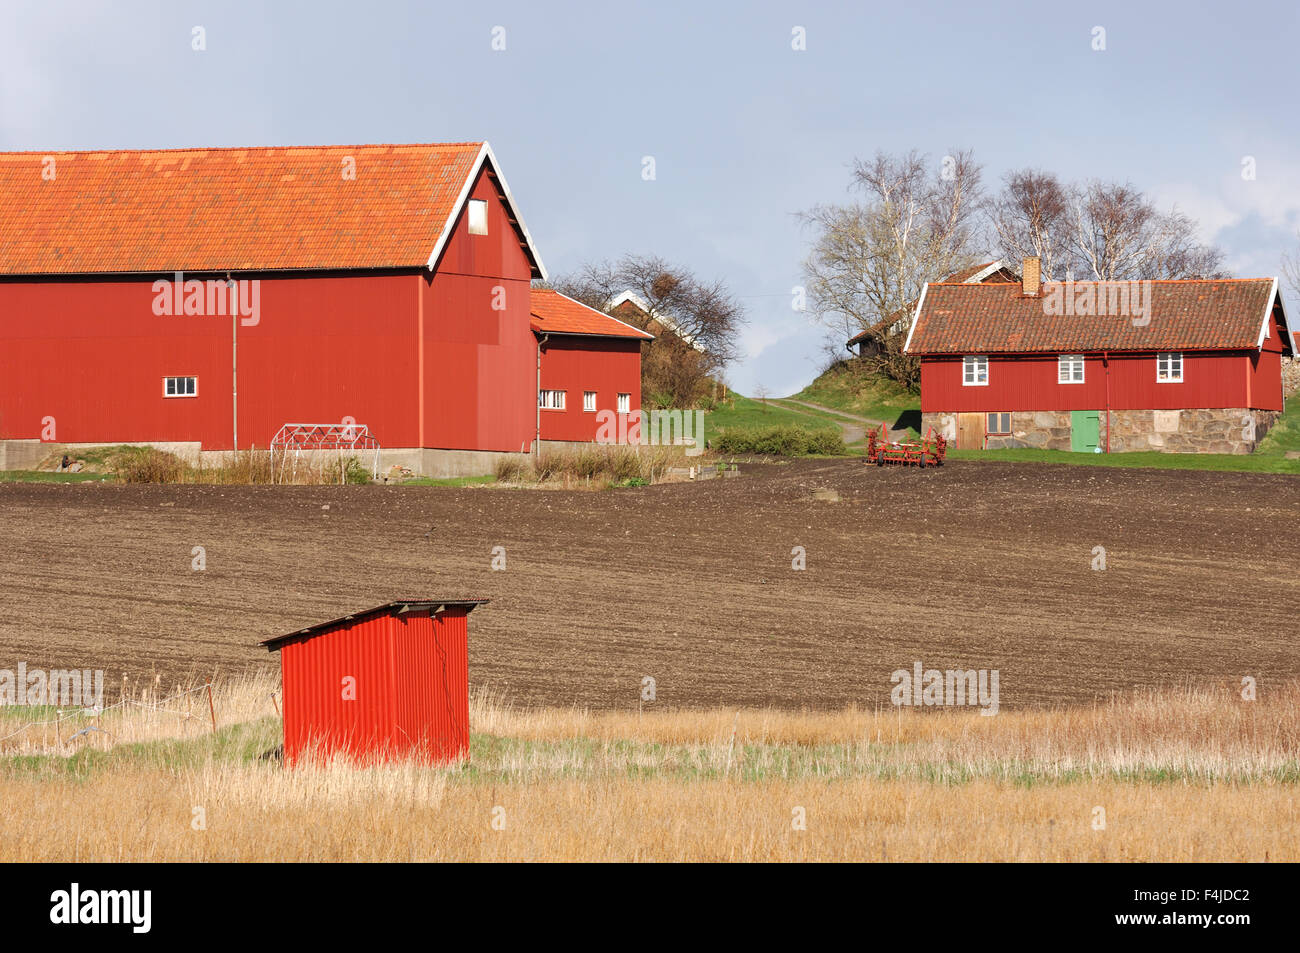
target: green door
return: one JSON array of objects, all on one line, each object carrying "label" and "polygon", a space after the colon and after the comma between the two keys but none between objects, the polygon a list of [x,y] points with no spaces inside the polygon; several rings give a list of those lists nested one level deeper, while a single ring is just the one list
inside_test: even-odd
[{"label": "green door", "polygon": [[1075,452],[1095,452],[1099,444],[1100,428],[1100,411],[1072,411],[1071,416],[1071,450]]}]

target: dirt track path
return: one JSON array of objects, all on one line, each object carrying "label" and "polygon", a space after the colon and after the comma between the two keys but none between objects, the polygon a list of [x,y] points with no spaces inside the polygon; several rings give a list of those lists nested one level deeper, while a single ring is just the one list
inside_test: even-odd
[{"label": "dirt track path", "polygon": [[827,413],[875,427],[881,425],[883,421],[849,413],[822,405],[793,398],[783,398],[782,400]]},{"label": "dirt track path", "polygon": [[791,404],[827,412],[835,415],[841,419],[834,421],[841,427],[844,444],[849,445],[865,440],[866,435],[866,429],[857,423],[849,423],[848,420],[857,421],[868,424],[879,425],[879,421],[871,421],[866,418],[844,413],[815,404],[791,398],[776,398],[777,403],[787,405],[786,409],[799,413],[806,413],[795,406],[787,406]]},{"label": "dirt track path", "polygon": [[[912,667],[999,669],[1004,708],[1087,702],[1139,686],[1234,687],[1251,674],[1263,690],[1300,674],[1300,478],[1284,475],[1112,469],[955,461],[940,469],[876,468],[857,461],[821,460],[743,466],[740,478],[602,492],[394,487],[228,487],[0,484],[0,666],[105,668],[107,681],[235,672],[277,664],[256,641],[404,595],[489,597],[471,623],[471,681],[496,688],[517,704],[636,708],[642,677],[654,677],[659,706],[887,707],[891,672]],[[494,546],[506,547],[507,571],[490,569]],[[192,571],[193,546],[205,546],[206,570]],[[838,503],[813,500],[817,488],[837,489]],[[806,554],[806,570],[791,568],[795,546]],[[1107,569],[1090,568],[1104,546]]]}]

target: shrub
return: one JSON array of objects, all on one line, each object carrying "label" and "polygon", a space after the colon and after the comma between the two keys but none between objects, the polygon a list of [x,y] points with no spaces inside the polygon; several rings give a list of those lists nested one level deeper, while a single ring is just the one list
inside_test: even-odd
[{"label": "shrub", "polygon": [[[371,476],[370,469],[356,457],[350,457],[345,460],[337,460],[327,464],[321,468],[321,482],[327,484],[337,484],[344,483],[356,485],[363,485],[371,482]],[[247,482],[260,482],[255,479]]]},{"label": "shrub", "polygon": [[537,479],[542,482],[559,475],[566,471],[568,454],[562,451],[547,450],[541,452],[538,456],[535,468]]},{"label": "shrub", "polygon": [[606,469],[607,455],[592,448],[584,448],[573,457],[570,466],[571,472],[577,477],[589,480],[600,475]]},{"label": "shrub", "polygon": [[524,460],[519,457],[511,455],[498,459],[494,469],[495,476],[498,482],[509,483],[522,482],[527,472]]},{"label": "shrub", "polygon": [[735,428],[725,431],[712,442],[714,449],[727,454],[746,453],[787,456],[798,456],[812,454],[824,454],[828,455],[845,454],[847,450],[839,433],[829,430],[812,430],[794,424],[760,428]]},{"label": "shrub", "polygon": [[[643,462],[640,454],[629,448],[620,448],[608,456],[608,471],[612,480],[629,485],[644,485],[649,482],[643,472]],[[626,481],[641,480],[641,484],[631,484]]]},{"label": "shrub", "polygon": [[182,481],[187,468],[184,462],[173,454],[150,447],[124,447],[107,458],[106,465],[118,478],[127,483],[173,483]]}]

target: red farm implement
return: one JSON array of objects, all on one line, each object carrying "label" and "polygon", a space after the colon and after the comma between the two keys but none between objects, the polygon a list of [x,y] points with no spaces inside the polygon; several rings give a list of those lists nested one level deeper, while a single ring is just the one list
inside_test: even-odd
[{"label": "red farm implement", "polygon": [[920,443],[889,441],[885,424],[878,428],[868,432],[867,461],[878,466],[890,465],[915,466],[923,468],[929,466],[942,466],[946,455],[947,439],[930,428]]}]

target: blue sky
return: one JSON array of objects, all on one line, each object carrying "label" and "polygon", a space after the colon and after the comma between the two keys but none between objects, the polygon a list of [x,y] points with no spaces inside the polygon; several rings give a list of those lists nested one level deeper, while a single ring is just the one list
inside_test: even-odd
[{"label": "blue sky", "polygon": [[[1294,54],[1300,46],[1300,7],[1292,3],[846,4],[788,3],[584,3],[185,2],[6,3],[0,11],[0,150],[30,150],[490,140],[552,275],[628,252],[656,254],[728,283],[750,311],[743,357],[729,375],[737,389],[790,393],[812,378],[821,359],[822,331],[790,306],[808,240],[794,214],[814,204],[843,199],[853,157],[916,148],[939,160],[954,148],[972,148],[993,184],[1008,170],[1032,165],[1071,178],[1125,179],[1195,217],[1238,275],[1275,275],[1283,252],[1296,250],[1300,219],[1300,165]],[[656,180],[641,178],[643,156],[655,157]],[[807,50],[791,49],[795,26],[805,29]],[[204,27],[206,50],[192,50],[193,27]],[[493,27],[505,29],[505,50],[492,50]],[[1256,178],[1242,179],[1242,159],[1255,158]],[[1106,29],[1106,50],[1092,49],[1096,26]]]}]

